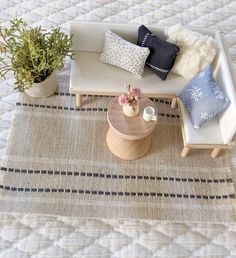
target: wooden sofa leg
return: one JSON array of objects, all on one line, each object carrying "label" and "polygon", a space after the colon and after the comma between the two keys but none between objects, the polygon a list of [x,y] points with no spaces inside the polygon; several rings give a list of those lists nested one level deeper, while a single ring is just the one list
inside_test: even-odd
[{"label": "wooden sofa leg", "polygon": [[171,104],[171,108],[174,109],[176,109],[178,105],[177,99],[175,96],[172,100]]},{"label": "wooden sofa leg", "polygon": [[80,94],[76,94],[76,105],[77,107],[81,107],[82,105],[82,95]]},{"label": "wooden sofa leg", "polygon": [[214,148],[211,154],[212,159],[213,158],[217,158],[218,157],[221,150],[220,148]]},{"label": "wooden sofa leg", "polygon": [[182,151],[181,156],[184,158],[189,154],[190,148],[185,146]]}]

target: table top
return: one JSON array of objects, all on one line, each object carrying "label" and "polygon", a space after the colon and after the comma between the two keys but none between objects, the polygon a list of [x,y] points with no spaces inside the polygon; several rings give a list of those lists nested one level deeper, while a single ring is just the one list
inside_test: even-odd
[{"label": "table top", "polygon": [[123,113],[122,106],[120,106],[118,102],[118,98],[116,98],[110,102],[109,106],[108,107],[107,117],[109,124],[112,129],[116,131],[116,133],[125,138],[129,140],[134,140],[143,138],[148,135],[154,130],[157,123],[157,121],[148,121],[148,122],[143,119],[143,112],[144,108],[148,106],[152,106],[155,110],[157,115],[157,110],[156,105],[154,102],[149,99],[145,97],[141,97],[139,101],[139,113],[137,116],[133,117],[128,117]]}]

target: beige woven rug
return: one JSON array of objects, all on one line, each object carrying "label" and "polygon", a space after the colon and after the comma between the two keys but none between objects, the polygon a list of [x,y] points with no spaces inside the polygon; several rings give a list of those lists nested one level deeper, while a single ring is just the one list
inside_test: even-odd
[{"label": "beige woven rug", "polygon": [[209,151],[194,151],[185,159],[181,158],[182,141],[178,115],[176,111],[172,111],[168,102],[156,100],[159,112],[159,118],[158,125],[152,137],[152,147],[148,154],[139,160],[131,161],[122,160],[111,154],[106,145],[105,139],[108,126],[106,115],[106,109],[111,97],[85,97],[84,106],[80,109],[75,108],[75,96],[68,94],[68,76],[61,76],[59,92],[50,98],[42,99],[34,99],[22,94],[16,105],[16,110],[6,151],[4,156],[0,174],[0,206],[2,212],[30,212],[85,217],[155,219],[173,221],[221,222],[236,221],[235,203],[235,194],[227,154],[215,160],[211,159]]}]

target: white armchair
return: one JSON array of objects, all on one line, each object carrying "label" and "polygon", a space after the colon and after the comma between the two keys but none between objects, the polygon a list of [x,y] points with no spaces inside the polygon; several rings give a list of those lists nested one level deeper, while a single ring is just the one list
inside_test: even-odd
[{"label": "white armchair", "polygon": [[[233,77],[232,76],[231,62],[228,55],[227,50],[224,46],[222,37],[218,35],[217,41],[220,50],[214,60],[213,64],[214,72],[214,76],[216,80],[225,94],[230,99],[231,103],[227,109],[221,113],[216,117],[210,120],[203,124],[201,128],[196,130],[193,126],[190,115],[187,109],[179,98],[177,99],[180,111],[182,133],[184,146],[182,153],[182,157],[186,157],[188,154],[191,148],[201,148],[214,149],[211,155],[214,159],[218,156],[221,149],[228,149],[232,148],[233,142],[233,138],[235,134],[236,130],[236,96]],[[174,102],[173,107],[176,106]]]}]

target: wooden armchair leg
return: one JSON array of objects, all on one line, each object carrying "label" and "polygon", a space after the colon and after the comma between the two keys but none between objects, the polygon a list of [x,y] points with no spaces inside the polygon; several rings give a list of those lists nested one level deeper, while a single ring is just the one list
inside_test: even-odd
[{"label": "wooden armchair leg", "polygon": [[81,107],[82,105],[82,95],[80,94],[76,94],[76,105],[77,107]]},{"label": "wooden armchair leg", "polygon": [[221,150],[220,148],[214,148],[211,154],[212,159],[213,158],[217,158],[218,157]]},{"label": "wooden armchair leg", "polygon": [[182,151],[181,155],[183,158],[187,156],[189,154],[190,148],[185,146]]},{"label": "wooden armchair leg", "polygon": [[171,108],[174,109],[176,109],[178,105],[177,99],[175,96],[172,100],[171,104]]}]

